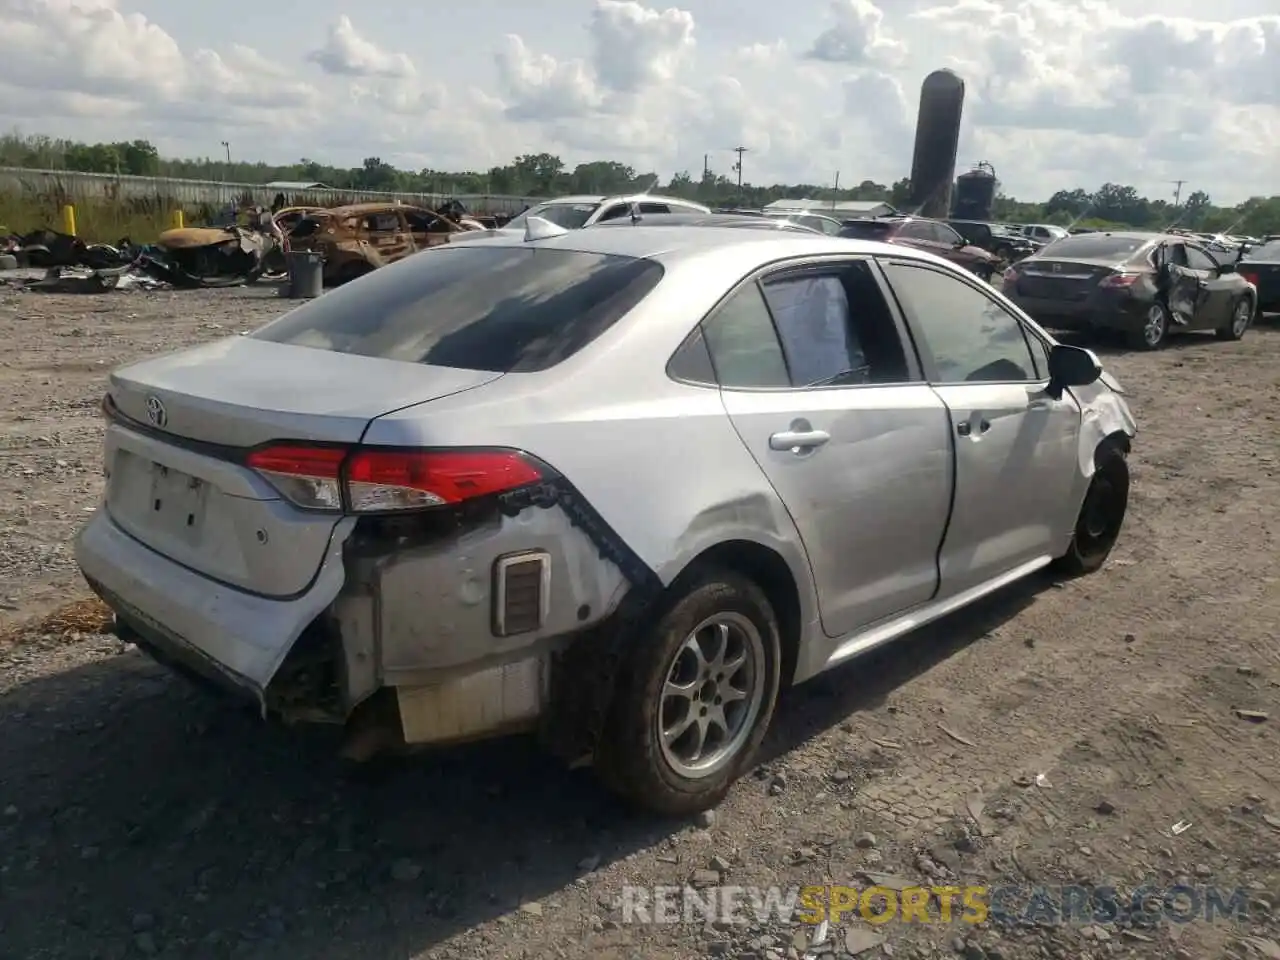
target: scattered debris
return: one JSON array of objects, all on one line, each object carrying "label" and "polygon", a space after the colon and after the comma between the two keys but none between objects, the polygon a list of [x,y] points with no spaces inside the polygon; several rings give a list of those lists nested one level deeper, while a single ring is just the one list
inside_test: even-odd
[{"label": "scattered debris", "polygon": [[971,740],[957,733],[950,729],[945,725],[940,722],[936,725],[941,731],[953,740],[964,745],[976,748],[976,744]]},{"label": "scattered debris", "polygon": [[1192,827],[1192,822],[1184,820],[1180,820],[1170,828],[1170,832],[1175,836],[1181,835]]},{"label": "scattered debris", "polygon": [[1037,787],[1048,788],[1052,786],[1046,774],[1042,772],[1036,775],[1034,782]]},{"label": "scattered debris", "polygon": [[1095,811],[1103,815],[1110,815],[1115,813],[1116,809],[1115,805],[1111,802],[1109,800],[1103,799],[1096,804],[1094,808]]},{"label": "scattered debris", "polygon": [[1234,712],[1239,718],[1256,723],[1264,722],[1270,718],[1267,712],[1237,708]]},{"label": "scattered debris", "polygon": [[885,943],[884,937],[864,927],[855,924],[846,929],[844,947],[846,952],[855,957],[874,949]]}]

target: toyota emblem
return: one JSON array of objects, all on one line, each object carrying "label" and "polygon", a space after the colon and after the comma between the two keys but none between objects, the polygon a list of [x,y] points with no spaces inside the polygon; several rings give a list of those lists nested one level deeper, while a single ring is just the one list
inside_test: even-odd
[{"label": "toyota emblem", "polygon": [[1053,272],[1061,272],[1062,267],[1061,264],[1055,263],[1051,268]]},{"label": "toyota emblem", "polygon": [[158,428],[164,428],[167,423],[167,412],[161,400],[153,395],[149,395],[146,400],[146,410],[148,421],[154,426]]}]

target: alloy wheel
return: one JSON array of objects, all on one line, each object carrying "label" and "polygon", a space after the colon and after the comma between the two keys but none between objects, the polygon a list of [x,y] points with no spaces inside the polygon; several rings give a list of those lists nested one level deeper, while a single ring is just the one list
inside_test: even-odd
[{"label": "alloy wheel", "polygon": [[675,654],[661,691],[656,733],[664,760],[678,775],[697,780],[713,775],[730,763],[748,740],[763,704],[766,667],[763,638],[753,622],[739,613],[725,612],[710,616],[689,633]]}]

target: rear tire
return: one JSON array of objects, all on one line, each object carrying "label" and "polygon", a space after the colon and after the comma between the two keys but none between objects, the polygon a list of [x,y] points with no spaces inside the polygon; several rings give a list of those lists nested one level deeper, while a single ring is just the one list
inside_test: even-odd
[{"label": "rear tire", "polygon": [[1161,349],[1167,341],[1171,324],[1171,318],[1167,307],[1159,302],[1150,306],[1142,321],[1142,325],[1138,329],[1127,332],[1126,340],[1133,349],[1151,351]]},{"label": "rear tire", "polygon": [[1255,312],[1254,303],[1248,296],[1244,296],[1234,304],[1231,317],[1223,326],[1218,328],[1215,332],[1217,339],[1224,341],[1239,341],[1252,323]]},{"label": "rear tire", "polygon": [[1125,456],[1117,446],[1107,444],[1098,453],[1098,463],[1082,504],[1068,550],[1053,562],[1052,569],[1061,576],[1074,577],[1093,573],[1104,565],[1120,534],[1127,511],[1130,477]]},{"label": "rear tire", "polygon": [[780,682],[780,637],[776,617],[763,591],[750,580],[729,570],[706,568],[685,575],[655,624],[639,635],[621,674],[595,760],[596,773],[610,789],[636,807],[665,816],[687,816],[716,806],[750,765],[771,721]]}]

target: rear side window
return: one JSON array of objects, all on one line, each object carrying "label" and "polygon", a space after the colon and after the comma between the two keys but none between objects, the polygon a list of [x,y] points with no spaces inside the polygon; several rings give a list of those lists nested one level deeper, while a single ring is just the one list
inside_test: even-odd
[{"label": "rear side window", "polygon": [[534,372],[546,370],[583,349],[633,309],[660,282],[664,271],[656,261],[582,252],[484,245],[451,247],[447,245],[378,270],[355,283],[347,284],[289,313],[250,335],[262,340],[365,356],[459,368],[504,372]]},{"label": "rear side window", "polygon": [[1131,257],[1149,242],[1144,238],[1116,237],[1101,235],[1080,235],[1066,237],[1051,243],[1040,251],[1041,257],[1059,257],[1088,260],[1096,259],[1109,261],[1127,259]]},{"label": "rear side window", "polygon": [[1251,250],[1246,256],[1247,260],[1267,261],[1272,260],[1280,260],[1280,240],[1269,241]]},{"label": "rear side window", "polygon": [[758,285],[752,282],[732,296],[703,326],[707,346],[714,361],[716,376],[723,387],[737,388],[789,387],[791,383],[781,346],[768,308]]}]

